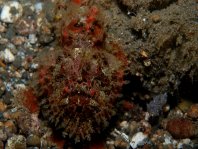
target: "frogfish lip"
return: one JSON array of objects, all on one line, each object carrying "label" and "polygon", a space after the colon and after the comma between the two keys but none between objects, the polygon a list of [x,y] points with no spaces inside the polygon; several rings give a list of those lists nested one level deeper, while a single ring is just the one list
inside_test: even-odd
[{"label": "frogfish lip", "polygon": [[96,106],[97,104],[96,99],[98,95],[97,96],[97,91],[94,89],[93,88],[89,89],[89,87],[85,86],[82,88],[76,88],[73,90],[65,94],[65,101],[67,104],[79,106]]}]

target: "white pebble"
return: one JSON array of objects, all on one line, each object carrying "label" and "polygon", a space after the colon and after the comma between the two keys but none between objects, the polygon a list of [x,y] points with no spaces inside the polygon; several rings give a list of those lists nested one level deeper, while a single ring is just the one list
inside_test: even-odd
[{"label": "white pebble", "polygon": [[20,3],[16,1],[11,1],[9,2],[8,2],[5,4],[4,5],[1,12],[0,19],[4,22],[8,23],[12,23],[16,21],[18,18],[22,16],[23,9]]},{"label": "white pebble", "polygon": [[4,60],[5,62],[10,63],[14,61],[15,59],[15,57],[9,49],[5,49],[5,50],[0,52],[0,58]]},{"label": "white pebble", "polygon": [[189,139],[184,139],[180,140],[180,141],[177,146],[177,149],[182,149],[183,147],[183,145],[188,145],[192,147],[193,147],[193,144],[191,140]]},{"label": "white pebble", "polygon": [[5,147],[11,149],[17,148],[15,146],[16,145],[17,146],[16,144],[20,144],[19,145],[17,145],[21,147],[17,147],[18,148],[25,148],[26,144],[26,138],[24,136],[20,135],[14,135],[8,139],[7,142],[6,146],[8,147]]},{"label": "white pebble", "polygon": [[22,74],[17,71],[15,73],[15,77],[17,78],[21,78],[22,76]]},{"label": "white pebble", "polygon": [[148,121],[149,121],[150,114],[148,113],[150,112],[145,112],[145,120]]},{"label": "white pebble", "polygon": [[170,136],[166,135],[163,136],[165,137],[164,140],[163,146],[164,145],[172,144],[172,140],[173,140]]},{"label": "white pebble", "polygon": [[30,43],[33,44],[35,44],[37,40],[37,38],[35,34],[30,34],[28,38]]},{"label": "white pebble", "polygon": [[4,84],[6,88],[7,91],[11,91],[13,89],[12,84],[11,82],[4,82]]},{"label": "white pebble", "polygon": [[129,125],[127,121],[123,121],[120,123],[120,127],[123,129],[127,129]]},{"label": "white pebble", "polygon": [[20,90],[21,89],[26,89],[26,86],[23,84],[17,84],[15,85],[16,89]]},{"label": "white pebble", "polygon": [[137,133],[133,136],[131,140],[130,145],[133,149],[138,148],[136,147],[141,146],[145,144],[147,142],[143,142],[147,139],[147,135],[142,132],[139,132]]},{"label": "white pebble", "polygon": [[2,33],[6,31],[6,27],[0,23],[0,33]]},{"label": "white pebble", "polygon": [[35,9],[37,13],[41,12],[43,8],[43,3],[39,2],[35,4]]},{"label": "white pebble", "polygon": [[37,63],[33,63],[31,66],[32,69],[36,70],[37,69],[39,65]]}]

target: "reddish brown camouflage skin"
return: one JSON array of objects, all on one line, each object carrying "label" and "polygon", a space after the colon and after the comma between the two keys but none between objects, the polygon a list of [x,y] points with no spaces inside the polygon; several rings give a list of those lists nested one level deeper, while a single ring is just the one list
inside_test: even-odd
[{"label": "reddish brown camouflage skin", "polygon": [[[108,122],[115,113],[115,107],[117,99],[121,92],[122,87],[124,83],[123,76],[127,66],[127,62],[124,52],[115,44],[106,42],[104,30],[101,23],[96,19],[100,10],[95,6],[89,7],[88,11],[80,17],[73,18],[69,23],[62,23],[60,39],[58,39],[60,43],[57,50],[56,55],[51,57],[46,64],[40,64],[37,74],[37,83],[35,87],[35,92],[40,106],[40,110],[44,119],[49,121],[54,128],[61,130],[64,137],[73,139],[76,142],[88,140],[89,141],[93,135],[99,133],[108,126]],[[77,6],[80,10],[81,5]]]}]

